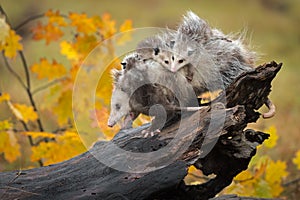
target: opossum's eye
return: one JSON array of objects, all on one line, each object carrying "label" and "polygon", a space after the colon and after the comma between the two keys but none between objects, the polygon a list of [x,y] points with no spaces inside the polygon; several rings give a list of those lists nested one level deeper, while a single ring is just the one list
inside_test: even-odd
[{"label": "opossum's eye", "polygon": [[182,59],[177,62],[180,63],[180,64],[184,62],[184,60]]},{"label": "opossum's eye", "polygon": [[164,61],[165,64],[169,64],[169,61],[167,60]]},{"label": "opossum's eye", "polygon": [[121,107],[120,104],[116,104],[115,106],[116,110],[120,110]]}]

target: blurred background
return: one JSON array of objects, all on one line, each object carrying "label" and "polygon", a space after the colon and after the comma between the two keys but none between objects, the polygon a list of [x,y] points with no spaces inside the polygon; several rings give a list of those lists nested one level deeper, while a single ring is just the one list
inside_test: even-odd
[{"label": "blurred background", "polygon": [[[292,165],[292,159],[295,155],[295,153],[300,147],[300,122],[299,118],[300,110],[300,81],[299,77],[300,71],[300,1],[296,0],[211,0],[207,1],[197,0],[121,0],[108,1],[100,0],[79,1],[63,0],[51,0],[42,1],[28,0],[24,1],[10,0],[0,0],[2,6],[5,10],[9,17],[11,24],[16,25],[28,17],[43,13],[50,9],[58,10],[62,13],[68,14],[70,12],[86,13],[90,16],[97,15],[108,12],[117,23],[127,19],[131,19],[133,23],[133,28],[150,27],[163,27],[175,28],[187,10],[191,10],[207,21],[213,27],[221,29],[226,34],[247,31],[246,41],[260,56],[257,65],[274,60],[277,62],[283,62],[283,67],[273,82],[271,95],[270,96],[277,108],[276,116],[267,120],[259,119],[258,123],[250,126],[262,131],[271,126],[275,126],[280,137],[275,148],[269,153],[274,159],[280,159],[286,161],[288,165]],[[51,46],[47,47],[43,44],[32,44],[29,29],[35,23],[30,23],[18,32],[23,38],[24,50],[29,62],[35,61],[44,55],[56,55]],[[0,79],[4,79],[9,74],[0,67]],[[19,97],[18,89],[11,83],[11,90],[15,90],[16,95],[15,98]],[[0,64],[3,65],[3,60],[0,59]],[[5,113],[0,113],[1,118]],[[265,107],[260,111],[266,111]]]}]

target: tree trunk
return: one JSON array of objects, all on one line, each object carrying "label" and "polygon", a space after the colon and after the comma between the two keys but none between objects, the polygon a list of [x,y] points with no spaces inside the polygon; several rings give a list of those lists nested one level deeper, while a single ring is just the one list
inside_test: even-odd
[{"label": "tree trunk", "polygon": [[[15,171],[0,173],[0,199],[131,199],[207,199],[212,198],[232,182],[233,178],[248,167],[249,162],[256,152],[256,147],[269,137],[269,135],[258,131],[250,130],[244,130],[249,122],[256,122],[260,115],[256,110],[260,108],[266,101],[270,92],[271,82],[283,64],[271,63],[262,65],[250,72],[244,73],[233,82],[230,87],[208,106],[204,107],[191,115],[183,114],[182,119],[163,129],[161,133],[152,137],[144,138],[141,132],[150,125],[146,125],[133,129],[122,130],[109,142],[98,141],[89,151],[69,160],[54,165],[23,171]],[[193,165],[206,175],[215,174],[215,178],[199,185],[185,185],[183,180],[187,173],[189,165]],[[228,199],[232,200],[243,199],[251,200],[256,198],[244,198],[233,195],[214,198],[216,200]]]}]

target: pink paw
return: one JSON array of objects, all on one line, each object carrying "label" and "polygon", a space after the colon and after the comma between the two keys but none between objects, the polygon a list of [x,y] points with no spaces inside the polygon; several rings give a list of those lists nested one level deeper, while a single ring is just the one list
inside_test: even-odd
[{"label": "pink paw", "polygon": [[144,138],[147,138],[150,134],[150,137],[152,137],[156,134],[160,133],[161,131],[158,129],[154,130],[156,131],[147,130],[143,130],[142,133],[143,135],[144,133]]}]

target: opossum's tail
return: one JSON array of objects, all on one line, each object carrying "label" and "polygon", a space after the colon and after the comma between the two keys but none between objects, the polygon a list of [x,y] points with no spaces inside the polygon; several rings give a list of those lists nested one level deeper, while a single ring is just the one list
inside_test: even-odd
[{"label": "opossum's tail", "polygon": [[262,115],[264,119],[271,118],[275,115],[276,111],[276,107],[275,106],[269,98],[268,98],[265,103],[265,104],[269,109],[269,111],[265,113],[262,114],[264,115]]}]

